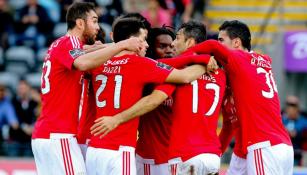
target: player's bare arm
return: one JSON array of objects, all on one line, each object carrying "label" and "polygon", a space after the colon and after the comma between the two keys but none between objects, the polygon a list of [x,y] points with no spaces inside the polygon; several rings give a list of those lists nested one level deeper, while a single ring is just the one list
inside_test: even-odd
[{"label": "player's bare arm", "polygon": [[99,118],[95,120],[95,124],[91,127],[91,132],[94,136],[101,135],[100,138],[104,137],[106,135],[111,131],[113,130],[119,125],[137,117],[145,114],[153,110],[159,106],[163,101],[167,99],[168,96],[162,91],[158,90],[154,90],[151,94],[146,96],[142,98],[132,106],[124,111],[115,115],[116,116],[104,116]]},{"label": "player's bare arm", "polygon": [[110,43],[104,44],[100,41],[96,41],[95,44],[91,45],[85,45],[84,44],[83,49],[85,52],[86,53],[92,52],[97,50],[105,48],[115,43]]},{"label": "player's bare arm", "polygon": [[165,82],[172,83],[189,83],[195,80],[205,73],[206,72],[206,68],[204,66],[200,65],[192,65],[180,70],[176,69],[173,69],[173,70],[166,79]]},{"label": "player's bare arm", "polygon": [[130,38],[119,42],[118,42],[108,47],[100,49],[97,50],[89,53],[86,53],[82,55],[75,59],[73,66],[77,69],[82,71],[86,71],[97,67],[101,65],[108,60],[120,52],[124,50],[128,50],[136,52],[138,52],[142,46],[142,42],[139,38],[133,37]]}]

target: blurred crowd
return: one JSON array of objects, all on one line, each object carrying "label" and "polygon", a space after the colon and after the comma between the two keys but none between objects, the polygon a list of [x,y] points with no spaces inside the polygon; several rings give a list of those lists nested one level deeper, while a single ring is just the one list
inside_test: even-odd
[{"label": "blurred crowd", "polygon": [[[75,1],[73,0],[0,0],[0,14],[1,20],[0,24],[1,42],[1,47],[5,50],[11,46],[22,45],[29,46],[35,50],[45,47],[58,36],[57,30],[61,23],[65,23],[65,16],[69,5]],[[159,27],[163,25],[174,26],[174,27],[179,26],[182,22],[186,22],[192,18],[202,19],[206,0],[124,0],[85,0],[95,4],[97,12],[99,15],[99,22],[111,26],[114,19],[121,14],[129,12],[139,12],[149,20],[153,27]]]},{"label": "blurred crowd", "polygon": [[283,114],[282,116],[283,122],[290,136],[293,145],[294,151],[294,156],[295,154],[294,161],[295,165],[306,165],[307,163],[307,117],[306,113],[300,110],[300,102],[298,97],[294,96],[291,95],[286,98],[286,102],[285,107],[282,113]]},{"label": "blurred crowd", "polygon": [[34,124],[40,112],[40,94],[38,90],[31,87],[29,83],[25,79],[21,78],[16,89],[16,93],[9,95],[7,89],[4,85],[0,85],[0,147],[0,155],[11,156],[32,156],[31,145],[31,137]]}]

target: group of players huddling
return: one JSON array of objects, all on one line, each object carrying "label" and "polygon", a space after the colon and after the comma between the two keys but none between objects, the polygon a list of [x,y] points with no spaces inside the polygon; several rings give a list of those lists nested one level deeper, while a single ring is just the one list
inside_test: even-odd
[{"label": "group of players huddling", "polygon": [[[190,21],[181,25],[175,36],[172,31],[165,27],[151,29],[147,20],[139,14],[128,14],[117,18],[113,23],[111,37],[114,43],[110,44],[103,44],[96,39],[99,30],[98,17],[92,4],[79,2],[71,5],[66,16],[68,33],[52,43],[44,60],[42,78],[42,112],[35,126],[32,138],[32,147],[38,174],[47,175],[168,175],[217,175],[220,167],[220,158],[234,135],[235,147],[227,174],[232,175],[289,175],[293,173],[293,148],[288,135],[281,121],[280,104],[271,66],[272,62],[271,58],[251,51],[251,36],[248,26],[237,20],[224,22],[219,29],[218,41],[206,39],[206,28],[201,22]],[[219,136],[217,132],[218,118],[221,111],[223,115],[223,126]]]}]

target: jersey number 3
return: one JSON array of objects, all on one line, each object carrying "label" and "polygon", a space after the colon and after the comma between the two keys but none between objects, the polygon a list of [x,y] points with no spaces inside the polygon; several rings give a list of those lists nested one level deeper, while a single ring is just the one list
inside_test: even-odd
[{"label": "jersey number 3", "polygon": [[260,67],[258,67],[257,70],[257,74],[261,74],[261,73],[265,74],[266,82],[267,86],[268,84],[269,90],[270,91],[266,91],[262,90],[262,95],[266,98],[273,98],[274,96],[274,91],[277,92],[277,87],[273,77],[271,69],[268,73],[265,69],[264,69]]},{"label": "jersey number 3", "polygon": [[[104,90],[106,86],[108,79],[108,77],[104,75],[97,75],[95,81],[101,81],[101,84],[97,91],[95,97],[96,95],[96,105],[101,108],[106,106],[106,100],[99,101],[99,97],[100,95]],[[120,97],[122,81],[122,75],[116,75],[114,78],[115,83],[114,98],[114,107],[115,109],[119,109],[120,107]]]},{"label": "jersey number 3", "polygon": [[50,90],[50,84],[49,77],[51,69],[51,62],[52,61],[48,60],[43,64],[43,71],[46,67],[46,71],[42,74],[41,81],[42,83],[41,85],[42,89],[41,87],[42,94],[47,94]]}]

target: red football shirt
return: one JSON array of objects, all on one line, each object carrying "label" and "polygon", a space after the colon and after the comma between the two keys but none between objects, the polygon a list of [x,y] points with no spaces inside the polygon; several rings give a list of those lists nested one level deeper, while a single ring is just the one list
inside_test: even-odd
[{"label": "red football shirt", "polygon": [[79,124],[78,128],[77,139],[79,144],[86,144],[87,139],[90,139],[91,136],[90,129],[94,123],[95,119],[95,114],[96,110],[92,107],[95,107],[95,96],[89,80],[88,78],[88,74],[85,74],[85,78],[83,82],[81,99],[79,111]]},{"label": "red football shirt", "polygon": [[218,118],[220,109],[224,94],[226,83],[226,79],[224,71],[219,68],[216,72],[209,75],[204,74],[198,79],[189,84],[177,86],[176,90],[174,94],[173,114],[172,118],[173,120],[171,132],[171,137],[169,151],[169,159],[180,158],[183,162],[197,155],[204,153],[211,153],[219,155],[221,154],[219,138],[218,139],[217,130]]},{"label": "red football shirt", "polygon": [[208,40],[192,48],[195,51],[199,53],[213,53],[216,59],[222,63],[225,67],[228,75],[231,88],[233,90],[235,105],[240,123],[241,129],[243,149],[247,154],[247,147],[254,144],[266,141],[269,141],[273,145],[283,143],[291,145],[291,142],[289,136],[282,123],[280,111],[280,104],[276,86],[272,71],[271,60],[268,56],[255,53],[250,53],[238,50],[230,50],[218,42],[213,40]]},{"label": "red football shirt", "polygon": [[[147,58],[136,56],[138,55],[126,55],[118,57],[114,57],[102,66],[92,71],[92,81],[96,99],[96,118],[104,116],[112,116],[127,109],[137,102],[141,98],[144,85],[150,83],[163,83],[172,70],[172,67]],[[136,143],[137,130],[139,119],[135,118],[119,126],[101,139],[97,136],[93,136],[90,142],[90,146],[98,148],[110,149],[117,150],[120,145],[135,147]]]},{"label": "red football shirt", "polygon": [[227,88],[222,106],[223,123],[222,130],[219,136],[220,142],[221,142],[222,154],[226,150],[233,137],[235,137],[235,145],[233,151],[238,157],[246,159],[246,154],[244,154],[244,152],[242,148],[242,144],[241,131],[240,124],[237,116],[233,98],[232,92],[230,88]]},{"label": "red football shirt", "polygon": [[81,49],[83,44],[76,36],[63,36],[55,41],[50,47],[45,58],[43,66],[41,91],[42,107],[41,115],[36,122],[32,138],[49,138],[50,133],[68,133],[75,134],[77,133],[78,119],[78,112],[80,101],[82,82],[82,72],[73,68],[74,59],[85,53]]},{"label": "red football shirt", "polygon": [[136,151],[137,154],[146,159],[154,159],[155,164],[167,163],[168,159],[168,153],[170,136],[171,126],[171,119],[173,99],[171,95],[175,91],[176,86],[169,84],[164,84],[156,87],[155,90],[159,90],[163,92],[169,96],[162,104],[152,111],[140,117],[140,121],[138,130],[139,132],[139,137],[137,142]]}]

